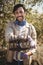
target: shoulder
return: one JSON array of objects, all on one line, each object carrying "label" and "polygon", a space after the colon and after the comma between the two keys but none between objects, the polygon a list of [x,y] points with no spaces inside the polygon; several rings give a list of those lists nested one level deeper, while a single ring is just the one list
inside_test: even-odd
[{"label": "shoulder", "polygon": [[26,24],[26,28],[27,26],[30,30],[30,32],[36,32],[35,26],[30,23],[27,22]]},{"label": "shoulder", "polygon": [[11,21],[7,23],[6,26],[7,27],[12,27],[14,25],[14,21]]},{"label": "shoulder", "polygon": [[10,25],[14,24],[14,21],[11,21],[6,24]]},{"label": "shoulder", "polygon": [[32,29],[36,28],[30,23],[26,22],[26,26],[29,27],[34,28]]},{"label": "shoulder", "polygon": [[35,29],[35,26],[34,25],[30,23],[30,25],[31,29]]}]

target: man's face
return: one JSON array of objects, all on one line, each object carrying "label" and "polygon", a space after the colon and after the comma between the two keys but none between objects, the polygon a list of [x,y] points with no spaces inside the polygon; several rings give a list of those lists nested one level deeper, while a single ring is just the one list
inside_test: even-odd
[{"label": "man's face", "polygon": [[25,12],[23,8],[21,7],[20,7],[14,12],[16,13],[14,13],[17,20],[21,22],[22,21],[24,20],[25,16]]}]

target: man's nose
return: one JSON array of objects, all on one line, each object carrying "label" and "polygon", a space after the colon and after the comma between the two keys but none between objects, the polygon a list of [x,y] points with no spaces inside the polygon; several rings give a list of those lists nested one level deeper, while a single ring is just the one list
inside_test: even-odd
[{"label": "man's nose", "polygon": [[21,13],[18,13],[18,16],[21,16]]}]

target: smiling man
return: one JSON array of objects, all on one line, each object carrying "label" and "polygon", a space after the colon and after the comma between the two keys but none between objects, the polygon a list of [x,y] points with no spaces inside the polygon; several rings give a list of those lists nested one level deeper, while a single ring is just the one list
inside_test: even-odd
[{"label": "smiling man", "polygon": [[[23,61],[26,59],[27,59],[36,52],[36,43],[37,43],[36,39],[37,35],[36,37],[36,31],[33,25],[29,23],[25,20],[26,12],[25,13],[26,10],[23,4],[16,4],[14,7],[13,12],[15,16],[16,20],[7,24],[5,31],[5,38],[6,42],[7,42],[11,45],[9,45],[8,53],[7,56],[8,54],[7,59],[8,62],[6,63],[9,65],[15,65],[13,64],[18,65],[24,65]],[[13,43],[13,49],[10,48],[12,48],[11,44],[12,45]],[[11,53],[10,54],[10,52],[11,52]],[[12,53],[13,53],[13,54],[12,55]],[[12,59],[12,60],[11,61],[11,59]]]}]

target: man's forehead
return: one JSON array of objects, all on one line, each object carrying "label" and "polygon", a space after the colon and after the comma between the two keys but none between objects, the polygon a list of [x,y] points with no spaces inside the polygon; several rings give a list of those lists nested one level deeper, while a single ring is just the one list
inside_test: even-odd
[{"label": "man's forehead", "polygon": [[18,11],[24,11],[23,7],[19,7],[16,11],[20,10]]}]

